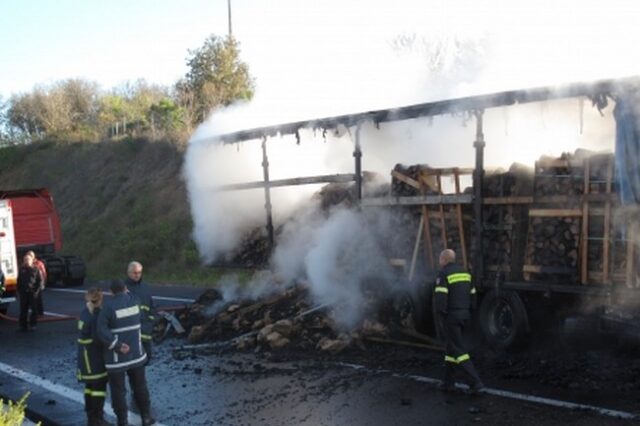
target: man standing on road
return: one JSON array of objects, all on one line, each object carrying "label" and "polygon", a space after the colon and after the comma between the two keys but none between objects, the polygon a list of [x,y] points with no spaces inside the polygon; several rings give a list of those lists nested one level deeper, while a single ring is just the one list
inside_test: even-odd
[{"label": "man standing on road", "polygon": [[155,319],[155,309],[150,289],[148,285],[142,281],[142,274],[143,268],[142,264],[136,261],[132,261],[128,264],[127,273],[127,278],[125,281],[128,290],[138,301],[141,313],[142,323],[142,341],[147,357],[147,363],[150,362],[152,354],[152,339],[153,323]]},{"label": "man standing on road", "polygon": [[146,355],[141,340],[141,317],[140,308],[136,299],[127,293],[125,283],[121,280],[113,280],[110,288],[113,296],[104,306],[98,316],[98,335],[105,348],[104,355],[106,368],[108,373],[112,404],[117,417],[119,426],[128,424],[128,410],[126,397],[125,374],[129,377],[134,398],[140,410],[143,426],[153,425],[156,421],[151,417],[150,408],[150,399],[145,374]]},{"label": "man standing on road", "polygon": [[47,281],[47,274],[46,267],[43,261],[38,258],[37,257],[34,251],[30,250],[26,254],[32,256],[34,260],[33,263],[40,273],[41,277],[41,284],[37,299],[37,310],[39,315],[44,315],[43,298],[43,290],[45,289]]},{"label": "man standing on road", "polygon": [[[17,282],[18,295],[20,302],[19,331],[35,330],[37,325],[37,299],[41,284],[41,276],[38,270],[33,264],[33,257],[26,253],[23,259],[23,263],[19,270]],[[29,315],[29,324],[27,324],[27,318]]]},{"label": "man standing on road", "polygon": [[103,346],[97,336],[97,318],[101,308],[103,300],[102,290],[96,287],[91,287],[85,294],[86,306],[81,313],[78,323],[79,336],[78,341],[77,370],[77,379],[85,384],[84,396],[85,402],[85,408],[89,426],[102,426],[107,424],[104,420],[104,404],[106,396],[107,376],[103,356]]},{"label": "man standing on road", "polygon": [[468,325],[471,318],[471,309],[475,306],[476,290],[472,283],[471,276],[464,268],[455,263],[456,257],[454,250],[447,249],[442,251],[439,257],[439,264],[441,268],[436,280],[435,290],[435,306],[439,323],[444,332],[446,341],[445,364],[445,371],[443,383],[443,388],[446,392],[455,390],[455,377],[456,367],[460,367],[465,372],[469,379],[468,384],[472,393],[479,393],[484,387],[471,360],[463,338],[464,332]]}]

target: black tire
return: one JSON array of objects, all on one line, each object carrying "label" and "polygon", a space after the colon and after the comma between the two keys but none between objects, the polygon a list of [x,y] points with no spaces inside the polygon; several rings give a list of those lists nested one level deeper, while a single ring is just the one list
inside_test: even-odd
[{"label": "black tire", "polygon": [[45,256],[43,258],[47,272],[47,286],[52,286],[57,284],[63,280],[65,265],[64,259],[62,257],[53,255]]},{"label": "black tire", "polygon": [[529,332],[528,317],[525,306],[517,292],[509,291],[499,291],[491,290],[484,297],[481,304],[479,314],[479,320],[484,337],[491,346],[500,349],[512,349],[517,347],[524,342]]},{"label": "black tire", "polygon": [[85,277],[86,273],[86,266],[84,262],[80,257],[74,256],[64,256],[64,268],[63,282],[65,286],[80,286],[84,284]]}]

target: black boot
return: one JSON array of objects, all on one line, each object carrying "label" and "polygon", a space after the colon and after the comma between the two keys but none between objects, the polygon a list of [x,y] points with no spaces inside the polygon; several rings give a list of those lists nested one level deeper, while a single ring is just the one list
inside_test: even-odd
[{"label": "black boot", "polygon": [[480,378],[472,362],[469,360],[460,364],[466,374],[470,380],[468,381],[470,393],[475,394],[481,393],[485,387]]},{"label": "black boot", "polygon": [[128,413],[125,412],[124,414],[120,414],[116,413],[117,417],[117,426],[128,426]]},{"label": "black boot", "polygon": [[440,389],[446,392],[451,392],[455,391],[455,372],[454,367],[450,362],[445,362],[445,370],[442,384],[440,385]]},{"label": "black boot", "polygon": [[142,426],[150,426],[155,424],[156,422],[156,421],[150,414],[146,414],[141,416],[142,422]]}]

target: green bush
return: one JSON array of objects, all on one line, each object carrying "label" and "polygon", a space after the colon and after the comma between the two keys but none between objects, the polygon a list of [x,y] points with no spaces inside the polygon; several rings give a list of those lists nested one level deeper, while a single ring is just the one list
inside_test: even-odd
[{"label": "green bush", "polygon": [[[10,401],[6,403],[0,398],[0,426],[18,426],[22,425],[25,419],[26,401],[30,393],[26,393],[17,403]],[[38,423],[39,426],[42,423]]]}]

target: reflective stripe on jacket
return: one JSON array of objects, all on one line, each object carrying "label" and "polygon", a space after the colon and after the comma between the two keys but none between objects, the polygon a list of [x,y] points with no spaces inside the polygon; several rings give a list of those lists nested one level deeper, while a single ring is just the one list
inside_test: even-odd
[{"label": "reflective stripe on jacket", "polygon": [[434,289],[436,310],[441,313],[445,313],[456,310],[469,310],[473,308],[473,303],[475,298],[476,290],[472,283],[472,276],[464,268],[459,265],[450,263],[444,266],[437,277],[436,284]]},{"label": "reflective stripe on jacket", "polygon": [[78,323],[79,336],[77,341],[78,345],[77,364],[77,380],[84,382],[92,382],[106,379],[107,375],[104,363],[103,354],[103,348],[101,343],[97,337],[97,319],[100,309],[95,309],[93,315],[86,306],[81,314]]},{"label": "reflective stripe on jacket", "polygon": [[150,288],[147,284],[142,281],[137,282],[127,278],[125,282],[130,293],[132,295],[137,299],[141,311],[142,325],[142,339],[146,341],[151,341],[152,336],[153,324],[155,317],[155,308]]},{"label": "reflective stripe on jacket", "polygon": [[[142,346],[141,333],[141,315],[137,300],[127,292],[115,295],[105,303],[98,317],[98,335],[104,346],[104,356],[106,370],[112,372],[124,371],[146,364],[146,354]],[[131,348],[127,354],[123,354],[120,349],[124,342]]]}]

